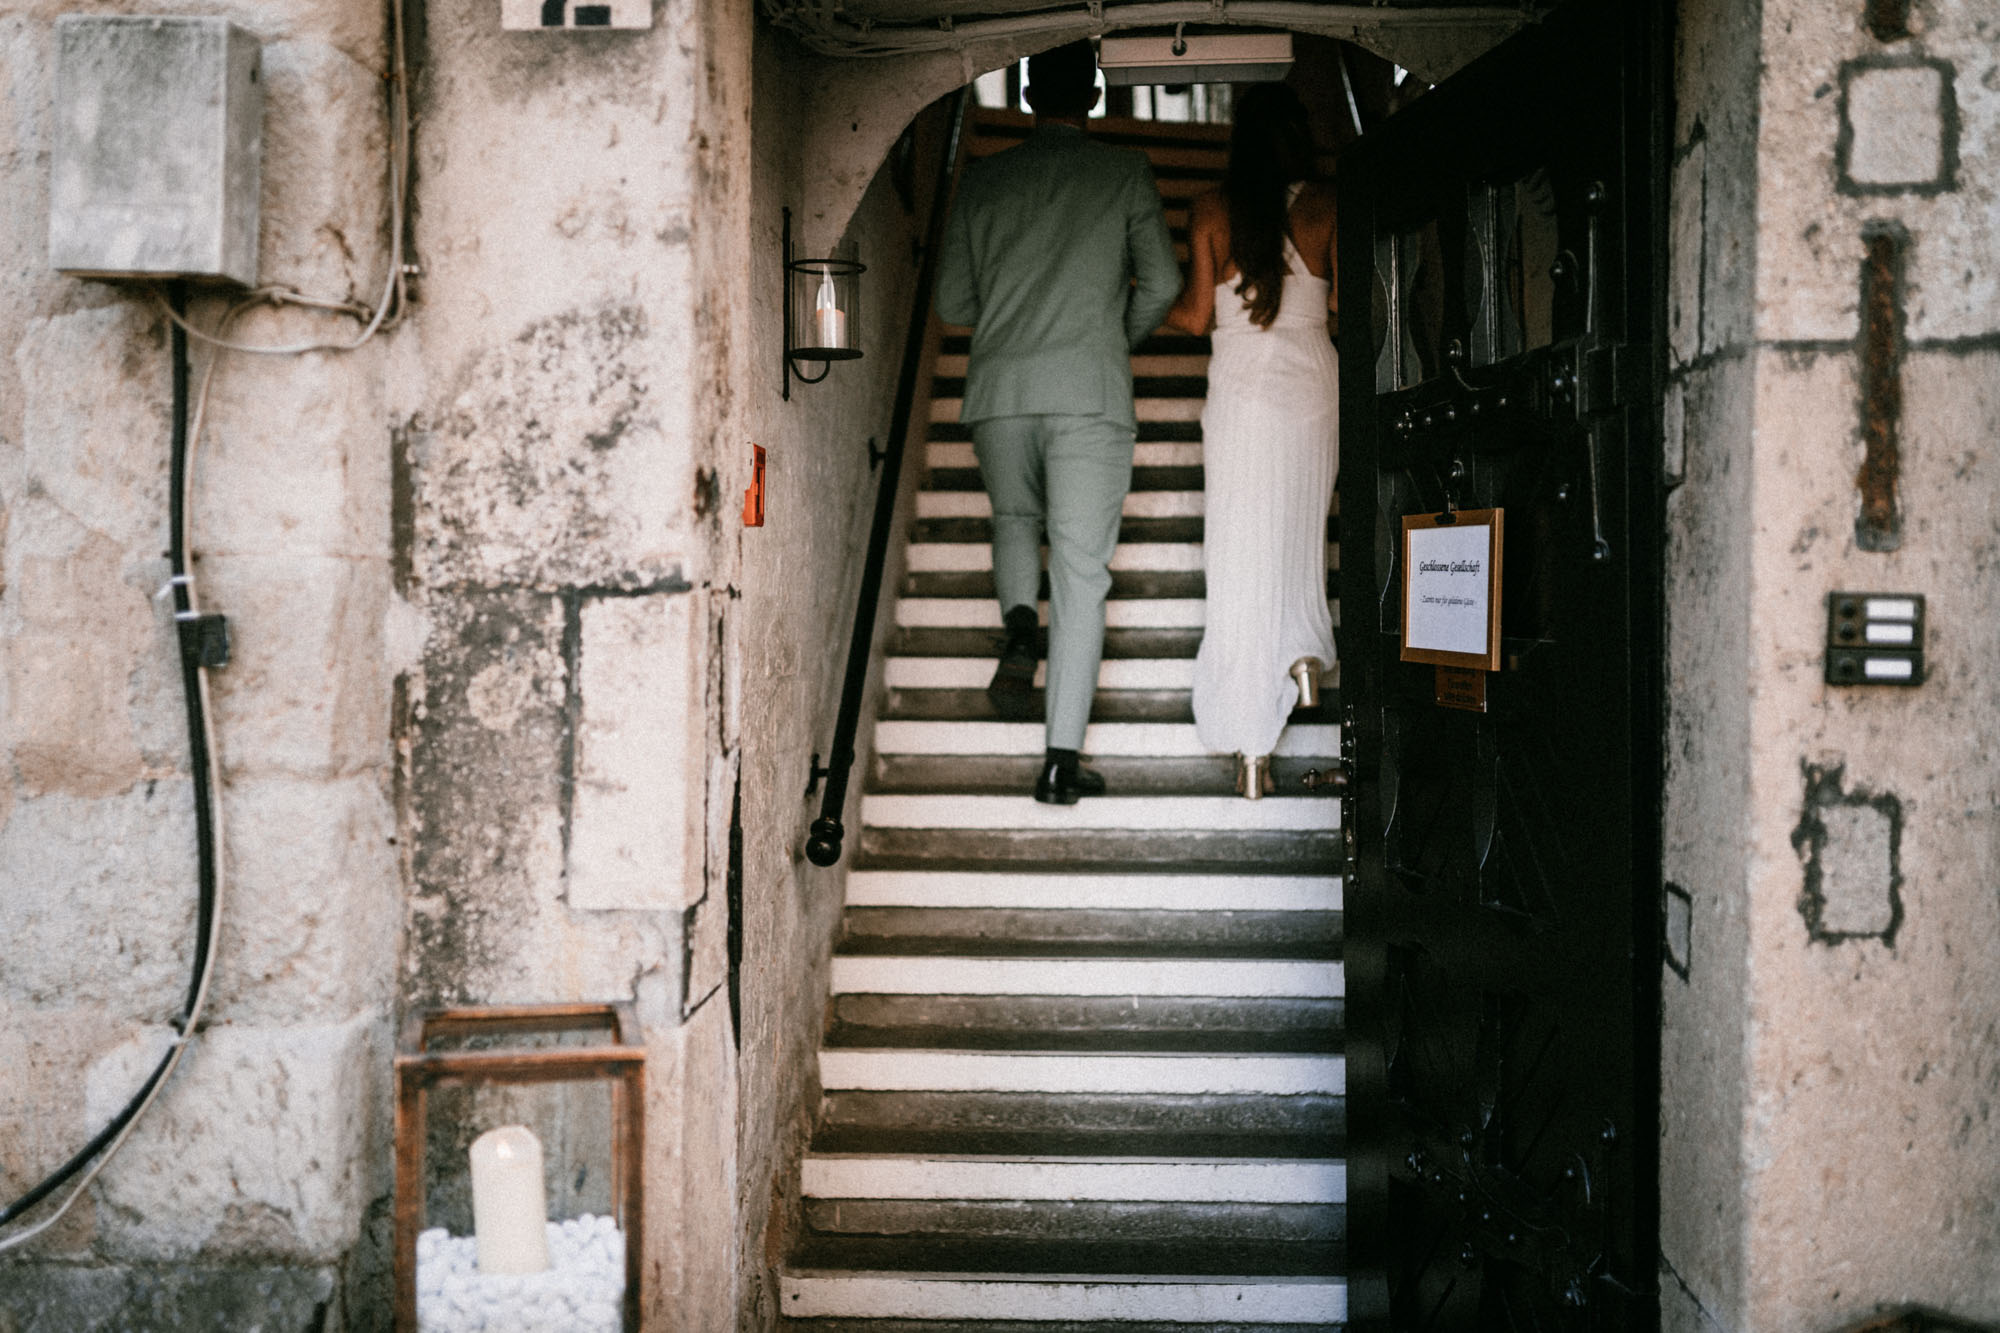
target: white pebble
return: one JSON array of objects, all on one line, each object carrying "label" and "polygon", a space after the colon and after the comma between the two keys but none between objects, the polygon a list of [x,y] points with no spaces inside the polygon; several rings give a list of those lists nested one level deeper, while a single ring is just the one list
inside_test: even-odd
[{"label": "white pebble", "polygon": [[622,1333],[623,1237],[611,1216],[584,1216],[548,1225],[550,1270],[532,1275],[482,1275],[477,1269],[476,1241],[471,1237],[453,1237],[440,1228],[420,1233],[418,1248],[419,1327],[422,1333]]}]

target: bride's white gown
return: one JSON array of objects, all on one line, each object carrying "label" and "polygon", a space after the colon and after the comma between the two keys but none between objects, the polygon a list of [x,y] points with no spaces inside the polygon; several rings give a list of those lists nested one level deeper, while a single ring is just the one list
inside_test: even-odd
[{"label": "bride's white gown", "polygon": [[1326,330],[1328,281],[1311,276],[1288,236],[1284,248],[1288,269],[1278,315],[1268,330],[1253,324],[1232,282],[1217,287],[1208,394],[1201,420],[1204,439],[1206,622],[1194,672],[1192,700],[1198,738],[1208,752],[1271,754],[1299,693],[1288,669],[1301,657],[1316,657],[1331,667],[1335,654],[1326,588],[1326,528],[1337,466],[1337,360]]}]

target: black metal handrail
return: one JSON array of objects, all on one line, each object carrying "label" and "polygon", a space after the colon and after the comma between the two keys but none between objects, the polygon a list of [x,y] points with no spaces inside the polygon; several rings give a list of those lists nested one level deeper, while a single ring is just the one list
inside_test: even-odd
[{"label": "black metal handrail", "polygon": [[847,662],[843,690],[829,761],[823,769],[815,767],[814,778],[826,777],[819,816],[811,826],[805,853],[815,866],[831,866],[840,858],[845,832],[842,818],[855,751],[854,746],[868,680],[876,614],[896,507],[897,491],[918,377],[922,371],[936,267],[957,170],[970,89],[964,86],[955,95],[919,267],[912,315],[903,354]]}]

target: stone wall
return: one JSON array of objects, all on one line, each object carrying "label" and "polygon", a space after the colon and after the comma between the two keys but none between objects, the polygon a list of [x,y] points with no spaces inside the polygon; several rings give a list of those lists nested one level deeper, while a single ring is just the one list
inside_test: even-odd
[{"label": "stone wall", "polygon": [[[2000,405],[2000,311],[1994,263],[2000,86],[1995,19],[1972,2],[1909,5],[1907,31],[1892,28],[1897,6],[1765,0],[1762,6],[1683,6],[1675,194],[1669,470],[1684,479],[1669,504],[1672,633],[1666,874],[1692,904],[1685,977],[1666,976],[1663,1185],[1669,1329],[1839,1329],[1876,1310],[1916,1303],[1984,1322],[2000,1318],[2000,1129],[1993,1123],[2000,1031],[2000,935],[1993,752],[2000,726],[1984,628],[2000,610],[1991,506]],[[1828,594],[1838,590],[1926,596],[1928,679],[1916,689],[1823,684]]]},{"label": "stone wall", "polygon": [[[742,600],[734,609],[741,700],[743,876],[737,1211],[744,1326],[768,1326],[778,1313],[774,1275],[797,1212],[796,1167],[819,1095],[816,1060],[829,986],[827,962],[843,899],[846,865],[855,853],[880,657],[922,460],[929,386],[919,385],[875,641],[878,649],[845,816],[847,836],[841,865],[822,870],[803,856],[807,829],[819,812],[820,795],[806,793],[811,760],[829,754],[881,469],[871,469],[869,449],[888,444],[894,394],[913,307],[915,268],[947,125],[944,105],[918,112],[900,152],[885,143],[870,162],[851,160],[870,179],[856,200],[814,151],[817,108],[840,63],[809,55],[782,36],[760,32],[755,59],[748,310],[755,357],[743,369],[745,437],[767,448],[767,526],[740,534]],[[772,349],[782,340],[781,227],[786,206],[794,212],[794,251],[801,256],[851,254],[869,266],[861,281],[864,358],[835,364],[820,384],[794,384],[786,402]]]},{"label": "stone wall", "polygon": [[[214,375],[194,506],[202,598],[230,617],[236,655],[213,689],[225,784],[226,914],[207,1028],[162,1098],[92,1193],[33,1246],[0,1259],[0,1327],[126,1328],[185,1309],[306,1327],[340,1306],[343,1269],[387,1184],[383,1111],[398,925],[388,740],[389,473],[379,341],[346,356],[225,357]],[[149,290],[62,278],[46,268],[53,17],[71,5],[12,4],[0,27],[0,557],[0,939],[0,1194],[10,1199],[77,1149],[123,1104],[159,1056],[188,981],[196,892],[187,743],[170,622],[154,597],[165,576],[170,360],[165,320]],[[383,24],[374,0],[273,0],[216,7],[261,37],[267,106],[261,266],[265,278],[320,295],[374,298],[385,267]],[[353,324],[324,316],[260,311],[236,321],[231,335],[254,344],[353,333]],[[212,328],[223,303],[207,297],[194,303],[195,322]]]},{"label": "stone wall", "polygon": [[[0,1262],[0,1329],[381,1327],[386,1311],[389,1061],[396,1020],[430,1003],[635,999],[649,1040],[647,1326],[725,1329],[774,1317],[768,1271],[786,1230],[783,1191],[817,1091],[811,1068],[844,875],[804,865],[809,758],[828,748],[874,489],[866,441],[885,437],[922,222],[888,176],[832,205],[804,147],[806,90],[824,71],[729,0],[658,6],[646,32],[502,33],[491,0],[430,0],[410,44],[417,112],[411,316],[356,354],[223,359],[208,409],[196,508],[204,597],[231,617],[237,657],[216,683],[231,888],[210,1028],[132,1142],[58,1230]],[[14,4],[0,21],[0,210],[0,688],[6,767],[0,778],[0,1068],[0,1193],[11,1197],[84,1142],[150,1066],[186,981],[194,897],[190,783],[169,625],[151,596],[163,578],[170,363],[164,322],[145,292],[55,277],[44,265],[53,3]],[[268,85],[262,273],[314,294],[373,299],[387,256],[385,12],[378,0],[236,0],[215,7],[262,38]],[[868,356],[781,400],[779,208],[817,215],[863,259]],[[456,1150],[495,1115],[526,1116],[547,1134],[558,1207],[603,1206],[601,1097],[447,1100],[430,1146],[450,1150],[427,1195],[439,1221],[464,1221]],[[352,328],[320,314],[256,311],[232,326],[238,340],[270,344]],[[752,442],[768,450],[767,526],[741,527]],[[731,913],[741,936],[741,984],[731,993]]]}]

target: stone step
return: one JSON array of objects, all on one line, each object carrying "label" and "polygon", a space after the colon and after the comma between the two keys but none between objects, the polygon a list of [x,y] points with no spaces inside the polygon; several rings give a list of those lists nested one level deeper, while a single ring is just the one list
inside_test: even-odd
[{"label": "stone step", "polygon": [[[1206,598],[1205,575],[1201,570],[1113,570],[1108,600],[1163,599],[1179,600]],[[901,599],[949,598],[991,600],[996,596],[995,580],[989,564],[986,569],[967,571],[917,572],[906,574],[898,589]],[[1041,575],[1036,596],[1045,604],[1050,594],[1047,573]]]},{"label": "stone step", "polygon": [[[880,711],[886,720],[957,720],[970,721],[1042,719],[1045,698],[1041,690],[1031,690],[1025,698],[1022,713],[1013,719],[1002,718],[984,689],[951,689],[891,690]],[[1092,697],[1091,718],[1097,722],[1168,723],[1192,723],[1192,707],[1187,690],[1119,690],[1101,689]]]},{"label": "stone step", "polygon": [[1342,909],[1342,886],[1339,876],[1142,874],[1067,874],[941,873],[859,870],[848,875],[845,900],[848,907],[971,908],[1041,908],[1177,911],[1281,911],[1336,912]]},{"label": "stone step", "polygon": [[[1001,721],[975,716],[968,719],[883,718],[875,728],[875,751],[885,755],[954,755],[973,756],[1042,755],[1046,731],[1041,721]],[[1206,755],[1190,722],[1134,722],[1102,721],[1089,724],[1081,751],[1088,757],[1197,757]],[[1339,727],[1317,722],[1299,722],[1287,727],[1279,738],[1275,753],[1282,757],[1320,758],[1339,755]],[[1320,716],[1330,711],[1324,696]]]},{"label": "stone step", "polygon": [[[989,597],[953,597],[937,598],[899,597],[896,609],[896,625],[909,628],[983,628],[998,631],[1002,624],[998,603]],[[1105,605],[1106,628],[1201,628],[1205,623],[1206,602],[1201,599],[1124,598],[1108,600]],[[1048,607],[1045,601],[1038,603],[1038,622],[1047,625]]]},{"label": "stone step", "polygon": [[1303,1053],[1340,1051],[1344,1026],[1344,1001],[1333,997],[1073,996],[900,995],[865,993],[833,996],[825,1040],[827,1047],[900,1047],[935,1049],[1238,1053]]},{"label": "stone step", "polygon": [[1344,998],[1344,968],[1339,960],[1322,956],[1306,958],[1222,958],[1176,955],[1161,949],[1129,956],[1052,956],[997,944],[968,942],[956,953],[903,954],[836,952],[831,961],[831,994],[1103,996],[1193,997],[1198,996]]},{"label": "stone step", "polygon": [[1323,1152],[1345,1147],[1346,1101],[1341,1094],[1309,1093],[1270,1096],[1254,1093],[1056,1093],[997,1090],[899,1090],[827,1089],[821,1102],[818,1133],[862,1137],[878,1134],[1015,1134],[1042,1140],[1070,1135],[1113,1135],[1124,1141],[1214,1136],[1237,1140],[1262,1139],[1318,1141],[1327,1145]]},{"label": "stone step", "polygon": [[845,954],[958,954],[986,946],[1039,955],[1115,957],[1172,954],[1217,958],[1339,958],[1342,922],[1338,912],[1165,911],[1064,908],[848,907],[844,913],[839,948]]},{"label": "stone step", "polygon": [[1338,828],[1340,801],[1304,796],[1275,796],[1255,801],[1233,796],[1105,796],[1089,798],[1069,806],[1040,803],[1028,795],[870,793],[862,799],[861,819],[865,827],[877,829],[1021,830],[1276,830],[1325,831]]},{"label": "stone step", "polygon": [[[1139,420],[1135,438],[1139,441],[1199,441],[1202,437],[1198,420],[1153,421]],[[970,441],[973,437],[971,424],[957,421],[931,421],[925,436],[926,440],[947,441]]]},{"label": "stone step", "polygon": [[796,1267],[780,1275],[780,1308],[790,1319],[840,1317],[844,1318],[1031,1322],[1041,1326],[1111,1320],[1126,1333],[1147,1322],[1241,1329],[1261,1323],[1295,1329],[1338,1328],[1346,1316],[1346,1285],[1339,1278],[1277,1277],[1245,1278],[1162,1275],[975,1274],[905,1270],[815,1270]]},{"label": "stone step", "polygon": [[[1032,791],[1042,763],[1038,750],[1032,755],[1010,756],[966,755],[877,755],[872,758],[867,784],[870,791],[909,793],[954,791],[981,794],[1020,794]],[[1234,795],[1236,763],[1232,755],[1155,758],[1090,755],[1089,765],[1104,777],[1113,795]],[[1338,762],[1331,756],[1275,759],[1271,770],[1277,793],[1299,795],[1310,792],[1302,780],[1308,771],[1326,772]]]},{"label": "stone step", "polygon": [[801,1195],[808,1198],[936,1200],[1102,1200],[1162,1202],[1336,1204],[1345,1202],[1347,1170],[1340,1159],[1145,1158],[1121,1155],[1092,1158],[908,1154],[811,1154],[802,1162]]},{"label": "stone step", "polygon": [[[1137,466],[1133,468],[1130,490],[1135,492],[1200,491],[1205,483],[1203,467],[1197,463],[1192,465]],[[984,491],[983,481],[976,467],[935,467],[930,469],[922,488],[922,492],[959,492]]]},{"label": "stone step", "polygon": [[1344,1055],[1316,1053],[1230,1053],[1032,1052],[916,1049],[887,1047],[822,1049],[818,1060],[824,1090],[1045,1093],[1306,1096],[1346,1096]]},{"label": "stone step", "polygon": [[[1181,392],[1173,397],[1159,389],[1135,392],[1133,405],[1135,418],[1139,423],[1172,421],[1177,422],[1199,421],[1205,403],[1206,379],[1198,381],[1170,381]],[[962,410],[963,381],[958,381],[954,390],[950,381],[933,381],[933,396],[930,402],[929,419],[932,423],[959,422]]]},{"label": "stone step", "polygon": [[[1174,352],[1140,352],[1133,355],[1130,362],[1135,379],[1158,377],[1191,379],[1206,382],[1209,357],[1205,350]],[[959,350],[940,354],[934,364],[934,382],[953,379],[962,384],[968,368],[968,355],[964,348],[965,340],[961,334],[958,339]]]},{"label": "stone step", "polygon": [[[1162,370],[1152,363],[1155,359],[1134,357],[1133,390],[1135,402],[1178,400],[1204,400],[1208,392],[1206,360],[1190,360],[1188,368],[1172,371]],[[965,361],[960,358],[940,358],[939,370],[932,380],[933,402],[962,400],[965,387]],[[945,361],[955,362],[955,369],[946,371]],[[949,419],[958,418],[955,409]]]},{"label": "stone step", "polygon": [[[889,657],[884,664],[884,683],[891,689],[946,689],[983,691],[995,672],[995,654],[967,657]],[[1192,688],[1193,662],[1191,658],[1112,659],[1101,663],[1097,683],[1099,691],[1186,691]],[[1038,690],[1045,685],[1046,662],[1038,662],[1033,683]]]},{"label": "stone step", "polygon": [[[1128,518],[1153,518],[1198,517],[1204,513],[1204,496],[1200,489],[1178,490],[1133,490],[1126,495],[1121,512]],[[919,520],[942,518],[977,518],[991,520],[991,500],[982,489],[956,490],[926,490],[916,494],[916,516]]]},{"label": "stone step", "polygon": [[[1190,335],[1163,328],[1150,335],[1132,350],[1135,357],[1208,355],[1211,351],[1210,340],[1206,335]],[[970,331],[961,327],[946,326],[940,345],[940,355],[946,357],[969,355]]]},{"label": "stone step", "polygon": [[[1134,516],[1128,509],[1120,527],[1120,542],[1129,544],[1200,543],[1203,539],[1204,525],[1200,515],[1157,517]],[[992,533],[990,512],[976,514],[920,518],[912,528],[916,543],[970,543],[990,545]],[[1337,543],[1339,534],[1338,514],[1328,518],[1328,541]]]},{"label": "stone step", "polygon": [[[1202,445],[1199,440],[1149,440],[1132,446],[1132,467],[1137,468],[1197,468],[1202,465]],[[924,445],[924,467],[929,468],[978,468],[980,461],[969,440],[931,440]]]},{"label": "stone step", "polygon": [[[986,1218],[973,1204],[945,1212],[921,1203],[868,1208],[869,1201],[810,1200],[805,1207],[808,1217],[860,1218],[872,1224],[901,1229],[885,1234],[812,1231],[802,1237],[792,1263],[796,1271],[918,1271],[1002,1275],[1058,1272],[1153,1276],[1195,1272],[1228,1274],[1233,1277],[1340,1277],[1344,1264],[1344,1245],[1324,1240],[1293,1241],[1263,1237],[1235,1238],[1227,1234],[1234,1213],[1247,1211],[1247,1206],[1184,1204],[1139,1205],[1110,1215],[1093,1209],[1090,1220],[1129,1223],[1149,1212],[1181,1221],[1181,1236],[1148,1240],[1117,1233],[1086,1235],[1081,1224],[1060,1225],[1078,1210],[1076,1205],[1030,1204],[1021,1207],[1031,1217],[1050,1218],[1046,1236],[996,1238],[982,1235],[928,1234],[920,1225],[933,1219],[967,1225]],[[1322,1205],[1311,1211],[1344,1214],[1343,1205]]]},{"label": "stone step", "polygon": [[[1206,598],[1206,578],[1202,570],[1113,570],[1108,598],[1112,600]],[[996,582],[989,564],[986,569],[965,571],[909,572],[902,581],[898,592],[904,598],[930,598],[945,597],[991,599],[996,596]],[[1328,571],[1325,590],[1330,607],[1337,603],[1339,591],[1336,547],[1328,551]],[[1037,589],[1037,597],[1046,602],[1050,594],[1048,578],[1044,572]]]},{"label": "stone step", "polygon": [[[1198,571],[1204,568],[1205,547],[1199,542],[1148,542],[1144,543],[1121,543],[1115,549],[1109,566],[1114,572],[1124,570],[1165,570]],[[910,544],[906,549],[905,570],[912,573],[991,571],[990,542],[924,542]]]},{"label": "stone step", "polygon": [[[995,657],[1003,638],[997,630],[974,627],[904,627],[892,631],[887,650],[892,657]],[[1163,658],[1194,659],[1202,637],[1200,629],[1174,629],[1113,627],[1106,630],[1103,649],[1104,660]]]},{"label": "stone step", "polygon": [[[1314,1202],[1102,1200],[893,1200],[806,1198],[802,1212],[812,1242],[840,1237],[942,1242],[978,1240],[1008,1246],[1037,1242],[1096,1243],[1111,1240],[1133,1246],[1211,1244],[1316,1245],[1320,1264],[1334,1258],[1325,1251],[1345,1241],[1346,1205]],[[1239,1272],[1258,1272],[1255,1259],[1244,1257],[1216,1267]],[[1047,1270],[1050,1261],[1018,1260],[1022,1271]],[[1203,1154],[1176,1152],[1172,1156],[1199,1157]],[[1282,1152],[1279,1160],[1299,1155]]]},{"label": "stone step", "polygon": [[1053,1320],[1045,1321],[857,1318],[790,1318],[780,1315],[775,1326],[782,1333],[1346,1333],[1350,1326],[1344,1323],[1271,1324],[1233,1321],[1200,1325],[1198,1330],[1177,1322],[1139,1321],[1097,1321]]},{"label": "stone step", "polygon": [[1228,873],[1252,864],[1275,873],[1326,873],[1337,868],[1342,851],[1339,835],[1333,832],[1261,831],[1132,832],[1112,830],[999,830],[874,829],[863,826],[855,865],[863,868],[965,870],[1110,870],[1173,869],[1196,873]]}]

